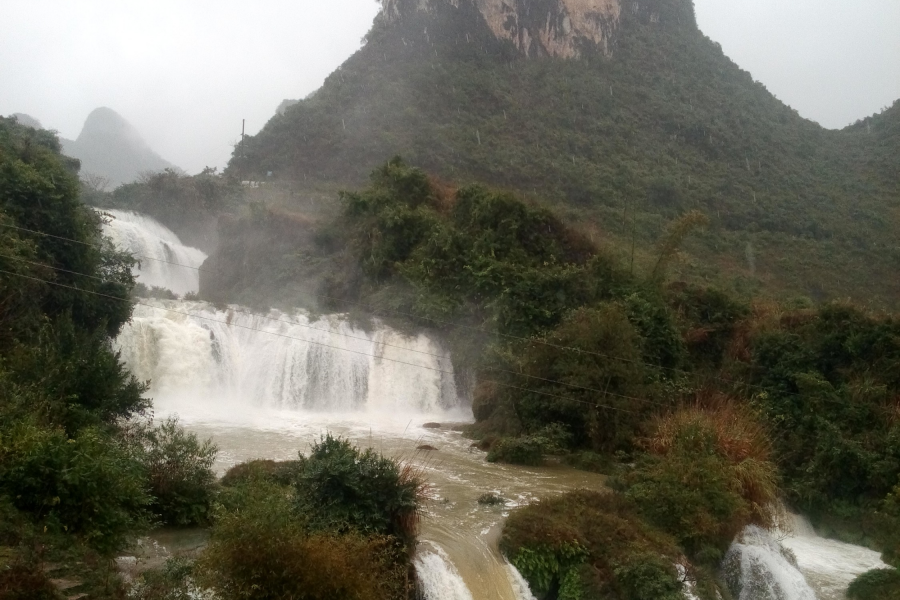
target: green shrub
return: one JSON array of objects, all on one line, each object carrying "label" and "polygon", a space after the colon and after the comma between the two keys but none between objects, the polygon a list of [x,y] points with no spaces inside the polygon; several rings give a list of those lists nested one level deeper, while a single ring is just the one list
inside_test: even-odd
[{"label": "green shrub", "polygon": [[548,499],[512,511],[504,527],[500,543],[501,550],[528,581],[533,593],[540,598],[599,598],[614,597],[638,600],[656,600],[657,596],[641,596],[646,591],[660,592],[660,598],[670,598],[666,594],[681,589],[674,566],[683,554],[671,537],[655,529],[642,520],[631,502],[618,494],[580,491]]},{"label": "green shrub", "polygon": [[616,482],[649,522],[675,537],[689,556],[701,563],[715,564],[740,530],[752,523],[769,527],[775,520],[774,508],[779,500],[777,469],[768,459],[768,441],[759,425],[744,411],[722,407],[716,410],[685,409],[657,421],[655,431],[645,443],[651,453],[641,456],[634,467]]},{"label": "green shrub", "polygon": [[751,347],[754,382],[760,389],[753,400],[772,431],[775,454],[784,474],[788,496],[796,506],[812,514],[836,512],[842,504],[862,508],[882,501],[900,479],[900,452],[897,445],[900,429],[889,408],[900,393],[900,322],[894,317],[869,314],[855,307],[833,302],[817,309],[783,314],[777,328],[770,327],[752,338]]},{"label": "green shrub", "polygon": [[23,422],[0,430],[0,496],[6,495],[17,509],[54,531],[76,534],[101,553],[108,555],[124,547],[134,533],[146,525],[147,509],[150,499],[145,490],[144,468],[122,444],[99,430],[91,428],[83,430],[73,438],[68,438],[62,430],[42,428]]},{"label": "green shrub", "polygon": [[503,438],[495,442],[491,447],[486,458],[490,462],[500,462],[530,466],[539,466],[543,463],[546,447],[544,439],[532,436],[524,436],[517,438]]},{"label": "green shrub", "polygon": [[616,580],[623,593],[623,598],[627,600],[684,600],[683,586],[679,579],[675,566],[671,563],[654,554],[637,555],[628,558],[626,563],[615,569]]},{"label": "green shrub", "polygon": [[195,434],[186,432],[180,427],[176,418],[171,418],[146,431],[143,458],[148,472],[150,491],[154,498],[151,508],[166,524],[178,526],[201,525],[208,522],[214,493],[216,476],[211,469],[219,449],[210,441],[199,442]]},{"label": "green shrub", "polygon": [[292,485],[302,472],[306,460],[301,458],[300,460],[284,461],[278,461],[259,459],[236,465],[228,470],[220,481],[221,485],[227,487],[236,486],[260,480],[270,481],[282,485]]},{"label": "green shrub", "polygon": [[382,536],[363,537],[357,533],[336,534],[328,532],[309,533],[306,513],[298,514],[289,488],[266,482],[245,484],[239,509],[220,511],[213,527],[209,545],[198,561],[196,571],[198,585],[215,591],[219,597],[231,600],[282,600],[286,598],[297,600],[331,600],[337,598],[352,600],[395,600],[407,594],[405,553],[395,539]]},{"label": "green shrub", "polygon": [[[650,405],[643,400],[653,392],[647,384],[648,374],[641,355],[642,338],[623,307],[614,303],[603,303],[593,307],[583,307],[574,311],[555,329],[540,339],[525,343],[502,375],[505,386],[496,386],[495,393],[508,398],[527,433],[537,435],[546,430],[548,424],[554,424],[568,435],[568,440],[560,440],[568,448],[587,448],[600,452],[610,452],[621,449],[631,449],[635,434]],[[526,377],[514,377],[511,372],[521,373]],[[561,351],[560,348],[573,348],[577,351]]]},{"label": "green shrub", "polygon": [[570,454],[564,457],[565,464],[577,469],[592,472],[606,474],[612,471],[614,465],[614,461],[612,457],[590,451],[583,451]]},{"label": "green shrub", "polygon": [[314,530],[339,532],[354,531],[369,535],[392,535],[407,544],[413,544],[418,524],[418,508],[424,489],[423,481],[407,466],[402,466],[370,449],[361,451],[346,440],[335,438],[329,434],[313,447],[309,457],[304,461],[303,469],[295,483],[298,510],[306,517]]},{"label": "green shrub", "polygon": [[889,569],[877,569],[866,572],[856,578],[850,585],[847,591],[847,597],[851,600],[895,600],[900,599],[900,571],[891,568]]},{"label": "green shrub", "polygon": [[193,573],[193,564],[185,558],[169,558],[162,568],[147,571],[141,574],[138,580],[132,584],[128,596],[131,600],[195,600],[197,597],[191,577]]}]

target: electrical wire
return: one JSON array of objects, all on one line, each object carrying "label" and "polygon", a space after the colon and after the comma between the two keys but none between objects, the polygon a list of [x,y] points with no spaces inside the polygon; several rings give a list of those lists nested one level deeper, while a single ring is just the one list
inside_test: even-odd
[{"label": "electrical wire", "polygon": [[[229,308],[233,312],[275,322],[302,327],[331,334],[384,346],[425,355],[450,361],[452,357],[409,348],[384,342],[377,342],[370,339],[325,329],[313,327],[291,320],[286,320]],[[486,367],[485,370],[538,380],[580,390],[601,394],[607,396],[633,400],[636,398],[598,389],[572,384],[557,380],[550,379],[519,372],[493,367]],[[63,272],[87,277],[108,284],[111,281],[91,275],[64,269],[47,264],[31,261],[21,258],[0,253],[0,257],[21,261],[33,265],[58,270]],[[645,403],[667,407],[671,404],[657,402],[645,399]],[[134,303],[144,306],[150,306],[158,309],[167,310],[157,306],[136,302]]]},{"label": "electrical wire", "polygon": [[[382,309],[361,303],[320,294],[322,298],[339,302],[372,311],[375,316],[382,316],[374,311],[420,320],[424,320],[446,326],[471,330],[490,335],[517,341],[545,346],[553,349],[595,356],[609,360],[613,360],[691,376],[692,372],[682,369],[657,365],[643,361],[557,344],[533,337],[527,338],[481,328],[408,313],[401,311]],[[99,248],[100,246],[81,241],[16,226],[0,223],[0,227],[6,227],[52,238]],[[768,391],[765,387],[745,382],[736,381],[714,376],[710,379],[730,385],[741,385],[764,391]],[[203,272],[218,273],[219,270],[206,269],[146,256],[146,258],[167,264]],[[253,313],[236,309],[230,309],[237,313],[258,316]],[[451,357],[431,354],[444,360]],[[398,347],[411,352],[422,352],[406,348]],[[795,393],[785,392],[790,395],[800,396]],[[563,385],[569,385],[561,382],[557,382]],[[319,329],[310,326],[311,329]]]},{"label": "electrical wire", "polygon": [[[454,372],[379,356],[315,341],[220,320],[141,302],[97,292],[13,272],[0,270],[1,273],[100,297],[122,302],[127,302],[192,318],[243,329],[293,340],[381,360],[454,376]],[[567,397],[504,383],[498,381],[486,380],[486,383],[492,383],[499,386],[556,398],[571,402],[584,404],[597,408],[603,408],[619,412],[638,414],[637,412],[619,407],[574,399]],[[646,400],[637,397],[619,396],[637,402],[646,403]],[[597,392],[612,396],[613,394]]]}]

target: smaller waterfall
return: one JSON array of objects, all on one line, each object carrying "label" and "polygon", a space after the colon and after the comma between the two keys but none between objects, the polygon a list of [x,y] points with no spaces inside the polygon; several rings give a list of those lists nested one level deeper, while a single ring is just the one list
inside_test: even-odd
[{"label": "smaller waterfall", "polygon": [[819,600],[843,600],[849,584],[859,575],[873,569],[888,568],[882,561],[879,553],[866,548],[820,537],[805,518],[793,514],[791,521],[791,531],[782,541],[783,545],[795,554],[800,569],[817,593]]},{"label": "smaller waterfall", "polygon": [[460,575],[453,566],[444,552],[436,547],[434,551],[430,550],[419,553],[413,560],[419,582],[421,594],[424,600],[473,600],[473,596]]},{"label": "smaller waterfall", "polygon": [[794,557],[775,540],[770,533],[756,526],[748,526],[733,544],[726,555],[723,565],[726,582],[738,600],[818,600],[815,593],[797,567]]},{"label": "smaller waterfall", "polygon": [[511,564],[507,564],[508,573],[511,585],[516,596],[517,600],[536,600],[535,596],[531,593],[528,583],[517,569]]},{"label": "smaller waterfall", "polygon": [[104,227],[104,234],[109,237],[117,248],[133,253],[141,265],[136,274],[138,281],[149,287],[161,287],[166,288],[179,295],[199,291],[199,268],[208,257],[201,251],[184,245],[174,233],[153,219],[135,212],[115,210],[106,210],[102,211],[112,217],[112,221]]}]

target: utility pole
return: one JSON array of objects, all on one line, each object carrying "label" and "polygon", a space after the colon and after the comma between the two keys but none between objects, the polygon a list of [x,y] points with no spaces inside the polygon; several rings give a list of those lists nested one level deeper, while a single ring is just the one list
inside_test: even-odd
[{"label": "utility pole", "polygon": [[241,144],[241,159],[245,158],[244,149],[245,128],[246,120],[242,118],[242,123]]}]

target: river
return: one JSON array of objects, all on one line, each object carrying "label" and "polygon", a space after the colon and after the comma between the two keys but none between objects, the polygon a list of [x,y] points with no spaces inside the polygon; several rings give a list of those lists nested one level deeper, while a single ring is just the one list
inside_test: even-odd
[{"label": "river", "polygon": [[[295,458],[328,431],[416,466],[429,483],[429,499],[424,508],[415,565],[427,600],[532,600],[523,578],[500,555],[497,544],[503,521],[511,509],[538,498],[580,488],[601,489],[604,477],[559,466],[532,468],[493,464],[460,433],[461,425],[472,421],[471,410],[456,388],[452,362],[440,341],[425,335],[406,335],[376,321],[364,327],[349,322],[342,314],[313,316],[302,311],[257,313],[237,306],[217,307],[202,302],[174,300],[141,300],[116,343],[125,362],[140,380],[151,380],[156,417],[178,415],[182,424],[202,438],[212,438],[221,449],[215,467],[220,474],[235,464],[258,458],[281,460]],[[800,518],[780,542],[766,532],[748,532],[732,549],[745,580],[760,583],[743,589],[766,590],[740,600],[840,600],[853,576],[882,565],[876,552],[820,538]],[[198,290],[198,270],[207,256],[183,245],[173,233],[144,215],[110,210],[114,221],[105,229],[117,245],[136,254],[141,261],[137,276],[144,285],[166,287],[180,294]],[[477,498],[487,492],[503,497],[505,504],[480,505]],[[797,557],[796,566],[784,558],[783,547],[790,548]],[[439,429],[422,427],[427,423],[440,423]]]}]

